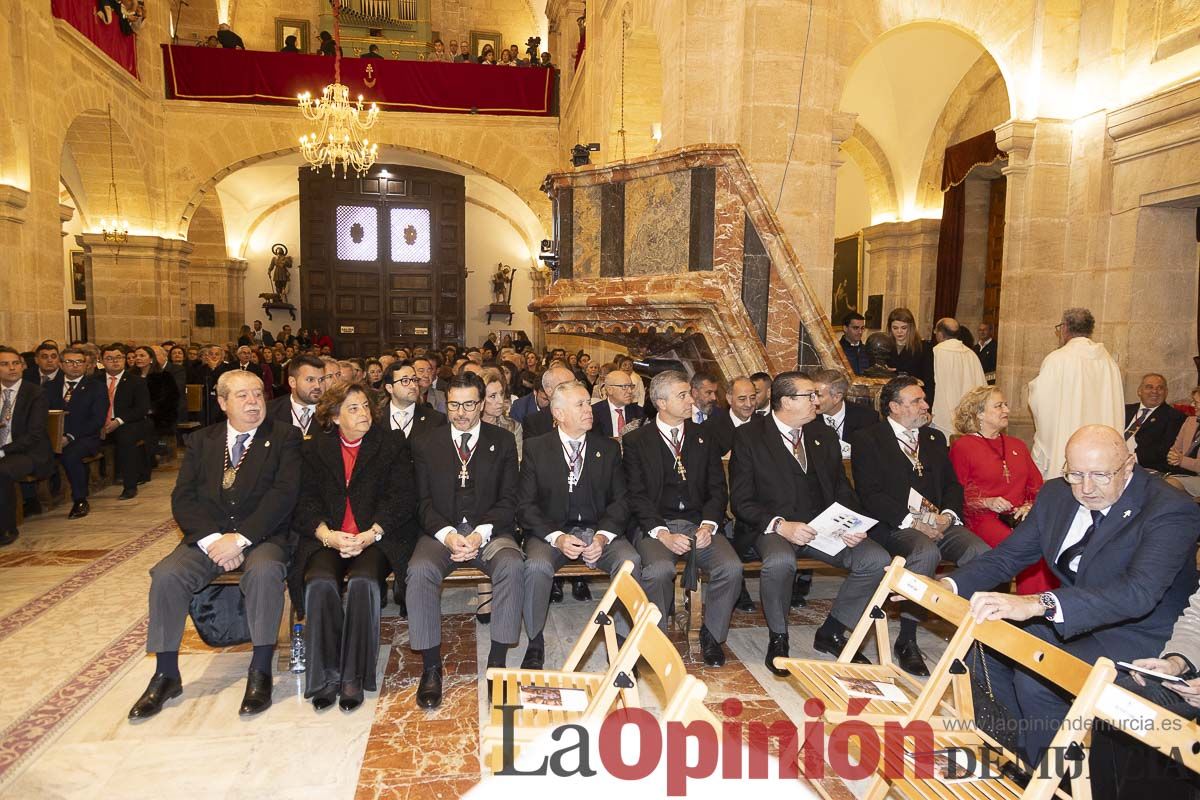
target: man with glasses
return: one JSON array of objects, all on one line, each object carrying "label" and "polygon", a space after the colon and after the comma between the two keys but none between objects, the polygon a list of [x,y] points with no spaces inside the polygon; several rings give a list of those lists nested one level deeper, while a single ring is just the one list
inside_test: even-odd
[{"label": "man with glasses", "polygon": [[1038,374],[1028,385],[1028,401],[1036,428],[1031,456],[1047,481],[1060,475],[1067,440],[1077,430],[1086,425],[1106,425],[1121,431],[1124,426],[1124,395],[1122,375],[1115,361],[1103,344],[1090,339],[1095,327],[1095,319],[1087,308],[1071,308],[1063,312],[1062,320],[1054,328],[1059,347],[1044,358]]},{"label": "man with glasses", "polygon": [[[784,676],[788,672],[773,665],[775,657],[789,658],[788,616],[798,557],[813,558],[849,571],[833,603],[830,614],[816,632],[813,648],[837,658],[849,640],[845,632],[857,624],[890,559],[882,547],[862,533],[843,536],[845,547],[833,556],[809,545],[818,533],[808,524],[834,502],[856,511],[861,506],[846,477],[837,440],[817,416],[815,384],[801,372],[785,372],[773,379],[771,413],[735,430],[730,468],[732,510],[739,521],[737,549],[743,552],[753,545],[762,559],[760,597],[770,634],[765,663],[774,674]],[[869,663],[863,656],[853,653],[854,663]]]},{"label": "man with glasses", "polygon": [[412,445],[418,492],[418,520],[421,530],[407,573],[406,602],[409,614],[409,646],[422,654],[423,668],[416,694],[417,705],[427,709],[439,706],[442,698],[441,621],[441,593],[443,578],[458,566],[471,566],[486,572],[493,585],[493,607],[490,629],[492,640],[487,667],[504,667],[508,649],[519,640],[524,592],[524,560],[514,532],[518,465],[515,440],[510,432],[481,421],[485,386],[479,376],[467,372],[450,380],[446,405],[450,425],[416,438]]},{"label": "man with glasses", "polygon": [[53,454],[46,430],[47,402],[42,388],[35,383],[22,380],[25,364],[17,349],[0,345],[0,546],[10,545],[19,537],[15,516],[16,495],[13,484],[31,474],[43,476],[53,468]]},{"label": "man with glasses", "polygon": [[634,384],[631,376],[623,371],[614,369],[608,373],[603,386],[607,399],[592,404],[595,432],[608,437],[621,438],[627,426],[636,420],[643,420],[645,415],[642,408],[633,404]]},{"label": "man with glasses", "polygon": [[398,431],[406,441],[410,441],[423,434],[446,424],[446,416],[430,407],[419,404],[420,380],[411,362],[403,361],[392,363],[384,373],[383,386],[390,399],[387,411],[389,430]]},{"label": "man with glasses", "polygon": [[326,386],[324,363],[317,357],[307,355],[295,356],[289,363],[287,379],[290,391],[287,395],[276,398],[269,402],[267,416],[271,419],[282,421],[295,427],[299,430],[304,440],[308,440],[314,432],[313,427],[315,417],[316,405],[324,393]]},{"label": "man with glasses", "polygon": [[[903,556],[909,570],[932,578],[941,559],[964,565],[990,548],[962,524],[963,491],[950,461],[945,435],[929,426],[929,408],[920,380],[906,375],[891,379],[880,391],[880,407],[887,413],[885,420],[849,436],[855,489],[867,514],[881,522],[869,534],[893,556]],[[919,611],[907,603],[901,615],[900,631],[893,648],[897,663],[910,674],[924,677],[929,674],[916,640]],[[914,492],[920,496],[920,507],[910,506]]]},{"label": "man with glasses", "polygon": [[[1195,556],[1200,511],[1190,497],[1171,488],[1136,465],[1118,428],[1094,425],[1082,428],[1069,438],[1061,479],[1045,483],[1028,517],[1000,545],[945,579],[959,595],[969,599],[976,620],[1032,621],[1024,629],[1091,664],[1101,657],[1128,662],[1162,652],[1198,581]],[[1048,746],[1068,708],[1069,702],[1035,676],[993,659],[988,663],[993,693],[1000,704],[1029,722],[1021,728],[1023,752],[1034,764]],[[1054,591],[1024,596],[989,591],[1043,558],[1062,585]]]},{"label": "man with glasses", "polygon": [[817,393],[817,410],[825,422],[836,434],[840,445],[843,459],[850,460],[852,449],[848,442],[850,436],[858,431],[880,423],[880,417],[870,406],[853,402],[846,402],[846,396],[849,389],[849,380],[841,370],[827,369],[813,373],[814,386]]},{"label": "man with glasses", "polygon": [[446,395],[434,386],[436,376],[434,362],[427,357],[418,357],[411,360],[411,365],[420,382],[420,395],[422,403],[443,414],[447,411],[446,404]]},{"label": "man with glasses", "polygon": [[88,501],[89,491],[88,469],[83,460],[99,451],[102,445],[100,434],[108,409],[108,401],[103,382],[86,377],[87,361],[85,353],[80,348],[70,347],[62,352],[61,365],[63,380],[57,390],[47,392],[48,406],[51,410],[62,410],[66,412],[63,439],[59,457],[71,487],[72,505],[68,518],[74,519],[86,516],[90,510]]},{"label": "man with glasses", "polygon": [[101,429],[101,438],[114,443],[117,469],[121,473],[123,490],[117,499],[126,500],[137,497],[137,486],[150,480],[149,464],[138,445],[138,441],[148,434],[147,416],[150,410],[150,395],[145,379],[132,370],[126,371],[127,346],[116,342],[102,349],[103,374],[99,379],[105,387],[108,400],[105,421]]},{"label": "man with glasses", "polygon": [[856,312],[850,312],[844,316],[842,321],[843,333],[839,343],[849,362],[855,374],[860,375],[871,365],[863,340],[866,329],[866,320],[864,316]]}]

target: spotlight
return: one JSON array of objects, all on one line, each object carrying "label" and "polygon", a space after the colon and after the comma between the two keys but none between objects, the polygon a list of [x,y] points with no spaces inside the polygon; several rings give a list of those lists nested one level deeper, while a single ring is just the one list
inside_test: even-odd
[{"label": "spotlight", "polygon": [[571,151],[571,160],[574,167],[584,166],[590,164],[590,152],[599,152],[600,148],[599,143],[590,143],[586,145],[582,144],[578,144],[573,147]]}]

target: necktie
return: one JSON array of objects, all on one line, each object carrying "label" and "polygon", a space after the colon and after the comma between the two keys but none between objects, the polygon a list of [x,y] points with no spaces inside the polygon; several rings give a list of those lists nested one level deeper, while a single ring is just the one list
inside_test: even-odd
[{"label": "necktie", "polygon": [[623,410],[623,408],[616,408],[616,433],[618,436],[622,436],[625,425],[625,420]]},{"label": "necktie", "polygon": [[11,387],[3,390],[3,401],[0,405],[0,423],[4,423],[0,429],[0,448],[10,443],[12,439],[11,424],[11,420],[13,413],[13,399],[14,391]]},{"label": "necktie", "polygon": [[43,385],[49,382],[50,377],[44,374],[40,374],[40,384]]},{"label": "necktie", "polygon": [[1196,432],[1193,436],[1191,444],[1186,454],[1189,458],[1195,458],[1200,450],[1200,425],[1198,425]]},{"label": "necktie", "polygon": [[306,432],[309,427],[312,412],[311,408],[306,407],[302,410],[301,417],[301,429]]},{"label": "necktie", "polygon": [[702,411],[698,410],[696,412],[696,422],[699,424],[703,424],[706,418],[706,415]]},{"label": "necktie", "polygon": [[115,413],[114,409],[115,399],[115,393],[118,381],[116,376],[109,376],[108,381],[108,389],[109,405],[106,417],[106,423],[113,420]]},{"label": "necktie", "polygon": [[807,472],[807,460],[805,451],[802,444],[801,433],[800,429],[791,429],[790,434],[790,440],[792,444],[793,454],[803,471]]},{"label": "necktie", "polygon": [[1104,514],[1096,510],[1091,510],[1092,524],[1087,528],[1079,541],[1063,550],[1055,562],[1060,570],[1073,580],[1078,570],[1071,567],[1071,563],[1082,555],[1086,546],[1104,519]]},{"label": "necktie", "polygon": [[581,441],[571,441],[569,443],[572,451],[571,456],[570,468],[572,477],[572,483],[577,485],[582,468],[582,461],[580,453],[584,443]]},{"label": "necktie", "polygon": [[245,450],[245,442],[249,437],[249,433],[244,433],[237,435],[230,454],[231,462],[231,466],[236,467],[239,465]]},{"label": "necktie", "polygon": [[670,432],[671,432],[671,439],[677,450],[678,449],[680,440],[679,437],[679,428],[672,428]]},{"label": "necktie", "polygon": [[1125,439],[1127,440],[1135,435],[1151,412],[1149,408],[1142,408],[1135,419],[1125,431]]},{"label": "necktie", "polygon": [[66,388],[64,394],[64,404],[69,404],[77,383],[77,381],[66,381]]},{"label": "necktie", "polygon": [[460,440],[459,453],[461,460],[465,462],[471,457],[471,452],[468,446],[470,435],[469,433],[463,433]]}]

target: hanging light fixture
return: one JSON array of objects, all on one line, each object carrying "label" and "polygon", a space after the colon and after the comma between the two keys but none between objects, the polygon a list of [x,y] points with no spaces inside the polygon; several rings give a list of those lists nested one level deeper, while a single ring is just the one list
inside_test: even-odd
[{"label": "hanging light fixture", "polygon": [[113,219],[102,218],[100,221],[101,233],[104,241],[109,243],[122,244],[128,242],[129,232],[129,223],[122,218],[119,206],[119,197],[117,191],[115,179],[115,160],[113,140],[113,122],[111,114],[111,105],[107,106],[109,148],[110,152],[110,200],[114,213]]},{"label": "hanging light fixture", "polygon": [[298,96],[299,107],[305,119],[315,124],[316,131],[300,137],[301,153],[314,171],[328,165],[334,175],[340,165],[345,176],[352,169],[360,175],[368,171],[376,161],[378,145],[370,143],[365,134],[377,121],[379,110],[375,103],[364,109],[362,94],[351,104],[349,88],[341,83],[340,12],[341,0],[332,0],[334,23],[334,82],[324,87],[320,98],[314,98],[308,91]]}]

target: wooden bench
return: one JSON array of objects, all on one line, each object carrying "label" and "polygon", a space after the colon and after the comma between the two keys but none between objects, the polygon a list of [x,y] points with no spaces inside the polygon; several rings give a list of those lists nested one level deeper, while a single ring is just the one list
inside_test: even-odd
[{"label": "wooden bench", "polygon": [[197,419],[191,419],[192,415],[198,416],[202,413],[203,391],[203,385],[197,384],[185,384],[186,408],[189,419],[177,423],[176,428],[177,443],[181,445],[184,436],[202,427],[203,423]]},{"label": "wooden bench", "polygon": [[[291,642],[292,627],[296,622],[295,611],[291,603],[291,596],[285,581],[282,585],[284,597],[284,606],[276,643],[277,668],[279,672],[290,672]],[[220,574],[212,580],[208,585],[229,586],[239,586],[243,571],[240,568]]]},{"label": "wooden bench", "polygon": [[[18,526],[24,521],[24,496],[22,487],[26,485],[33,485],[38,493],[45,502],[46,510],[53,509],[56,504],[53,494],[49,489],[49,481],[57,473],[57,468],[44,476],[28,475],[21,478],[14,484],[14,496],[15,518]],[[46,429],[54,455],[61,455],[61,447],[65,426],[65,412],[61,410],[51,410],[47,412]]]}]

